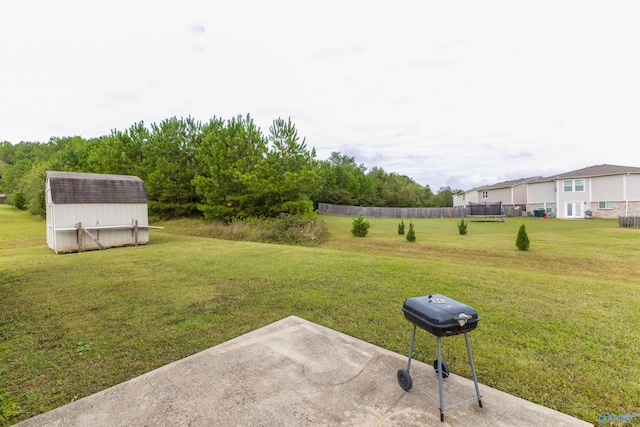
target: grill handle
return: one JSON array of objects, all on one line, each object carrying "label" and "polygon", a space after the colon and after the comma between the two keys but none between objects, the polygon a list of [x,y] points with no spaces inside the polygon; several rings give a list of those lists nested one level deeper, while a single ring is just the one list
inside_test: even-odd
[{"label": "grill handle", "polygon": [[472,316],[470,315],[468,315],[464,313],[461,313],[457,316],[453,318],[458,322],[458,323],[461,327],[465,325],[470,318],[471,320]]}]

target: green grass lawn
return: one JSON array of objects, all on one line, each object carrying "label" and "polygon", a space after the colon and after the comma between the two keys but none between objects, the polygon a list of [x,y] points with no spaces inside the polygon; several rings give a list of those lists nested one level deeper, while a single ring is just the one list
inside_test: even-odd
[{"label": "green grass lawn", "polygon": [[[151,230],[149,245],[56,256],[45,244],[45,221],[0,204],[0,425],[8,425],[106,388],[293,314],[405,355],[407,355],[412,325],[404,319],[400,308],[405,298],[438,292],[475,307],[483,320],[470,336],[479,382],[596,424],[600,413],[640,413],[640,230],[618,228],[616,220],[542,220],[538,218],[510,218],[507,223],[470,223],[467,236],[458,235],[457,220],[413,220],[418,241],[411,243],[397,233],[398,219],[368,219],[372,225],[366,238],[354,238],[350,233],[352,217],[323,217],[332,238],[317,248],[230,241],[184,235],[189,222],[165,222],[163,230]],[[462,336],[444,339],[443,354],[452,372],[471,377]],[[431,363],[435,355],[435,337],[423,331],[417,336],[415,357]],[[519,226],[524,222],[532,247],[525,253],[514,246]],[[394,371],[388,381],[396,382]]]}]

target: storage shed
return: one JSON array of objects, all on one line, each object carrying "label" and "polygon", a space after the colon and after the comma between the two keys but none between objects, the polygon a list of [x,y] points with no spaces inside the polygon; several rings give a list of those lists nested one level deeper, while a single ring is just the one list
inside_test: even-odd
[{"label": "storage shed", "polygon": [[47,239],[48,246],[57,253],[76,252],[113,247],[136,245],[149,243],[147,196],[146,189],[142,180],[136,176],[47,171],[45,188]]}]

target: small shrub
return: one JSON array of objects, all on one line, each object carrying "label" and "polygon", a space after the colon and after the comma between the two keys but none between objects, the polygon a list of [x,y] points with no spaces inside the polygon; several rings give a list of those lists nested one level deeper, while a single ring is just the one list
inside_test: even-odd
[{"label": "small shrub", "polygon": [[353,220],[351,232],[353,236],[358,237],[363,237],[367,235],[370,225],[368,221],[364,219],[361,213],[358,217]]},{"label": "small shrub", "polygon": [[415,232],[414,227],[412,222],[410,222],[409,227],[409,229],[406,237],[407,241],[411,242],[415,242],[416,240]]},{"label": "small shrub", "polygon": [[405,225],[403,221],[403,219],[401,219],[401,221],[398,226],[398,234],[400,235],[404,235],[405,233]]},{"label": "small shrub", "polygon": [[24,193],[20,191],[18,191],[14,193],[13,194],[10,201],[13,206],[21,210],[27,210],[27,200]]},{"label": "small shrub", "polygon": [[467,229],[467,225],[464,220],[464,218],[462,218],[458,225],[459,234],[462,235],[466,235],[468,231]]},{"label": "small shrub", "polygon": [[526,225],[522,224],[519,229],[516,242],[516,246],[521,250],[526,252],[529,248],[530,244],[528,236],[526,232],[525,226]]}]

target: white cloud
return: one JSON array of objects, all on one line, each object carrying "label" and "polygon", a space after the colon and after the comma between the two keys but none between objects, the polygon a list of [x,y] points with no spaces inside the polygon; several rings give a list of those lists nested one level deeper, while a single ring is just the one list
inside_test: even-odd
[{"label": "white cloud", "polygon": [[561,172],[599,163],[639,165],[627,151],[639,142],[640,88],[640,27],[636,24],[640,3],[619,1],[497,2],[300,1],[296,2],[198,1],[57,2],[25,0],[0,4],[0,57],[4,60],[0,82],[0,140],[47,140],[52,136],[99,136],[144,120],[147,124],[173,116],[191,116],[204,121],[215,116],[225,118],[250,113],[265,133],[275,117],[290,117],[321,160],[334,151],[356,156],[356,161],[406,175],[434,189],[447,185],[463,189],[519,177]]}]

